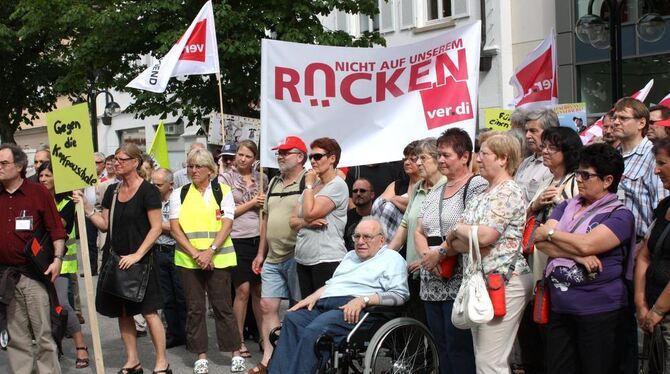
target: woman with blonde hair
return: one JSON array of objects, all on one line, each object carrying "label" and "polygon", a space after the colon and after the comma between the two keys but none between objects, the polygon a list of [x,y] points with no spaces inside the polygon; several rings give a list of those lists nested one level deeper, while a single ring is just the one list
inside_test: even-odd
[{"label": "woman with blonde hair", "polygon": [[488,187],[480,194],[471,198],[467,203],[461,219],[452,229],[447,240],[446,251],[467,252],[471,226],[477,226],[478,230],[477,239],[480,247],[483,270],[486,276],[492,273],[497,272],[506,278],[505,291],[505,315],[494,319],[488,323],[477,325],[471,329],[474,347],[476,369],[478,374],[501,373],[509,373],[508,358],[510,354],[524,309],[530,298],[532,279],[529,266],[519,250],[525,219],[525,202],[521,188],[511,179],[520,162],[520,146],[518,141],[511,136],[496,134],[487,138],[482,143],[477,158],[480,174],[488,183]]},{"label": "woman with blonde hair", "polygon": [[232,356],[231,372],[240,372],[245,370],[245,360],[240,354],[241,341],[235,317],[232,310],[231,281],[231,269],[237,265],[236,256],[230,234],[235,213],[235,204],[230,186],[217,182],[217,166],[210,152],[204,149],[195,148],[187,154],[187,172],[192,182],[175,190],[170,197],[170,219],[171,233],[177,244],[175,251],[175,264],[179,269],[186,297],[187,311],[186,331],[187,349],[198,356],[193,369],[195,374],[204,374],[209,372],[209,363],[207,359],[208,341],[206,322],[207,310],[205,300],[206,294],[213,310],[218,346],[221,351],[230,351]]},{"label": "woman with blonde hair", "polygon": [[[109,252],[113,250],[120,257],[119,269],[127,269],[137,262],[150,263],[149,275],[144,298],[139,302],[130,301],[105,291],[102,286],[103,273],[99,279],[96,297],[96,309],[103,315],[118,319],[127,358],[119,374],[139,374],[143,372],[138,353],[134,315],[141,314],[146,320],[156,354],[155,373],[172,373],[167,361],[165,342],[165,330],[157,311],[163,307],[156,267],[152,253],[155,241],[161,233],[161,202],[159,190],[140,176],[139,171],[142,165],[142,152],[135,144],[126,143],[115,151],[114,161],[116,176],[121,182],[110,185],[106,191],[102,203],[102,212],[96,211],[92,205],[77,192],[73,195],[76,202],[83,200],[86,215],[100,231],[109,231],[103,251],[103,270],[112,257]],[[113,206],[113,217],[109,216]]]}]

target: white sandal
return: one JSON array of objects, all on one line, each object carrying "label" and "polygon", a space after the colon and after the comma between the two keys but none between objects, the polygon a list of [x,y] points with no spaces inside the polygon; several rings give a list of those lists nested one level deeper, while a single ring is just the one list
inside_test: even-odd
[{"label": "white sandal", "polygon": [[194,364],[194,368],[193,370],[194,374],[207,374],[209,373],[208,368],[208,360],[206,359],[198,359]]},{"label": "white sandal", "polygon": [[232,358],[231,365],[231,372],[242,372],[246,370],[245,360],[243,357],[239,356],[235,356]]}]

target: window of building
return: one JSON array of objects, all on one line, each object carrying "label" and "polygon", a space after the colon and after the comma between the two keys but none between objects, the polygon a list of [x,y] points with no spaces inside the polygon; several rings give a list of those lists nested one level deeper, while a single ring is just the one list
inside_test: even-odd
[{"label": "window of building", "polygon": [[417,13],[421,14],[422,25],[426,26],[461,18],[469,17],[469,0],[422,0],[416,4],[422,7],[422,9],[417,9]]},{"label": "window of building", "polygon": [[414,27],[415,23],[414,18],[414,1],[410,0],[400,0],[400,8],[399,6],[400,13],[399,17],[400,21],[400,29],[406,29]]},{"label": "window of building", "polygon": [[[654,79],[654,86],[646,100],[647,104],[657,103],[668,93],[667,89],[670,85],[670,72],[667,68],[670,64],[670,54],[661,54],[657,55],[623,60],[623,95],[628,96],[644,87],[650,79]],[[579,81],[579,91],[580,97],[578,101],[585,102],[587,113],[591,114],[607,112],[612,106],[610,67],[609,61],[597,63],[587,64],[577,66]]]}]

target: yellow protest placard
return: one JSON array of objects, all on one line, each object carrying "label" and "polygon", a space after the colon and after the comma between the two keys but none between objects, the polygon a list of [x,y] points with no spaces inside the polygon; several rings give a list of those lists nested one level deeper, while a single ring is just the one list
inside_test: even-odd
[{"label": "yellow protest placard", "polygon": [[84,103],[47,113],[47,126],[56,193],[66,192],[97,184],[97,175],[93,155],[92,133],[88,117],[88,106]]},{"label": "yellow protest placard", "polygon": [[507,131],[511,129],[511,122],[510,118],[511,116],[512,110],[508,110],[499,108],[486,108],[485,111],[485,120],[486,128],[498,131]]}]

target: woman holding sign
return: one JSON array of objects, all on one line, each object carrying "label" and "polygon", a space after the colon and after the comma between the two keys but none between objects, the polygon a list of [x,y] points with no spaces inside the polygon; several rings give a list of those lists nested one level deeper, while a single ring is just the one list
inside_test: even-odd
[{"label": "woman holding sign", "polygon": [[60,275],[55,282],[55,286],[59,304],[68,311],[68,317],[66,329],[66,335],[72,336],[76,350],[76,358],[75,365],[77,369],[89,367],[89,362],[88,349],[85,345],[80,323],[74,310],[68,300],[69,282],[69,274],[76,274],[78,270],[77,265],[77,257],[76,253],[77,249],[74,224],[75,222],[75,205],[71,199],[63,193],[56,195],[52,165],[50,161],[46,161],[41,164],[36,173],[39,181],[51,194],[54,199],[62,221],[68,235],[66,243],[66,252],[62,263]]},{"label": "woman holding sign", "polygon": [[[142,153],[138,147],[131,143],[126,143],[116,150],[114,160],[116,176],[121,182],[110,185],[104,195],[101,212],[96,211],[79,191],[74,193],[74,201],[83,200],[86,216],[102,231],[109,231],[103,250],[103,271],[99,279],[96,296],[96,307],[99,313],[112,318],[117,318],[127,358],[119,374],[137,374],[143,372],[137,349],[134,315],[141,314],[146,319],[148,328],[152,338],[156,355],[155,373],[172,373],[166,355],[164,326],[157,312],[163,306],[157,272],[152,253],[154,243],[161,233],[161,212],[162,204],[158,189],[140,176],[139,171],[142,165]],[[149,276],[144,297],[138,303],[113,294],[105,290],[102,284],[106,272],[115,270],[105,266],[114,259],[117,254],[120,259],[118,263],[119,269],[126,270],[136,263],[149,264]]]}]

